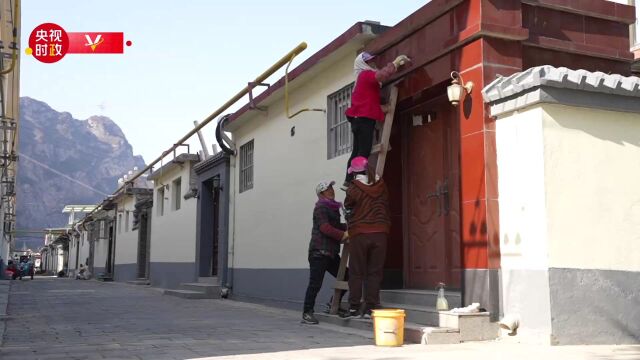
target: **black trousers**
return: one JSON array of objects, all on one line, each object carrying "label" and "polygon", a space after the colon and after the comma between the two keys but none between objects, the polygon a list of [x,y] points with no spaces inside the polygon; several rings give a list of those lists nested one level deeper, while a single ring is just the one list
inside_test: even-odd
[{"label": "black trousers", "polygon": [[[310,254],[308,259],[310,266],[310,272],[309,281],[305,296],[303,312],[313,312],[317,295],[322,286],[325,272],[329,272],[332,276],[337,277],[339,266],[341,259],[339,255],[332,257],[320,254]],[[341,291],[340,301],[346,292],[347,291]],[[345,274],[345,278],[348,279],[348,269]]]},{"label": "black trousers", "polygon": [[[350,118],[348,119],[351,125],[351,129],[353,137],[353,141],[352,152],[347,165],[347,169],[349,168],[352,159],[359,156],[362,156],[368,159],[371,153],[373,142],[373,138],[376,121],[372,119],[359,117],[357,118]],[[346,176],[345,181],[349,182],[353,179],[353,175],[347,173]]]}]

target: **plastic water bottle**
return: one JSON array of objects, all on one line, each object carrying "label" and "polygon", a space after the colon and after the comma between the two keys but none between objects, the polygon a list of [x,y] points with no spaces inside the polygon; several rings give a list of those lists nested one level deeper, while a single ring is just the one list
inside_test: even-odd
[{"label": "plastic water bottle", "polygon": [[444,291],[445,287],[445,283],[439,283],[438,287],[436,289],[438,290],[438,294],[436,306],[437,311],[448,311],[449,309],[448,302],[445,296],[445,292]]}]

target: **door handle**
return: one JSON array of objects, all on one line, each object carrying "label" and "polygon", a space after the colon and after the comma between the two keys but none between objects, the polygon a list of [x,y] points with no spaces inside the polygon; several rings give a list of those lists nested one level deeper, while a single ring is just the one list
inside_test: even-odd
[{"label": "door handle", "polygon": [[436,184],[436,188],[434,192],[430,193],[427,194],[425,198],[425,204],[429,199],[436,198],[438,201],[438,216],[442,216],[443,211],[442,206],[442,202],[440,201],[441,191],[442,191],[440,182],[438,181]]},{"label": "door handle", "polygon": [[441,192],[443,207],[443,211],[444,215],[448,215],[450,210],[450,200],[449,196],[448,179],[445,179],[441,187]]}]

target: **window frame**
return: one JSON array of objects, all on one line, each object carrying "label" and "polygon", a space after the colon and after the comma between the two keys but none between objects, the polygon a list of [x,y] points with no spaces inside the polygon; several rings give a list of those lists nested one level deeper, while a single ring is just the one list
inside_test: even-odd
[{"label": "window frame", "polygon": [[253,139],[240,146],[239,157],[240,155],[239,168],[239,193],[243,193],[254,188],[255,182],[254,183],[255,175],[254,167],[255,163],[255,143]]},{"label": "window frame", "polygon": [[351,98],[355,82],[352,82],[327,96],[327,159],[329,160],[343,155],[348,154],[352,151],[353,143],[351,132],[351,127],[344,112],[351,106]]},{"label": "window frame", "polygon": [[180,210],[181,206],[182,186],[181,176],[172,181],[172,211],[176,211]]},{"label": "window frame", "polygon": [[164,201],[165,189],[164,185],[162,185],[156,189],[156,196],[157,208],[156,215],[160,217],[164,216]]}]

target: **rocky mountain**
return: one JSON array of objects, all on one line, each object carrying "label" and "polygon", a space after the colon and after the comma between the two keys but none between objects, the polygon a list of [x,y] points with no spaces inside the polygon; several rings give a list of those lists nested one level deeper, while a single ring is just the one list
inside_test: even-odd
[{"label": "rocky mountain", "polygon": [[[57,112],[45,103],[28,97],[22,97],[20,101],[19,158],[17,184],[17,229],[39,229],[65,226],[69,216],[62,214],[62,207],[67,204],[81,205],[98,203],[117,188],[117,179],[136,166],[141,169],[145,166],[142,157],[133,155],[133,151],[124,134],[115,122],[107,117],[93,116],[85,120],[74,119],[69,112]],[[20,248],[23,241],[27,242],[27,246],[34,248],[42,243],[42,236],[31,236],[18,239],[17,244]]]}]

